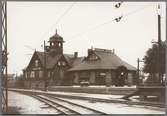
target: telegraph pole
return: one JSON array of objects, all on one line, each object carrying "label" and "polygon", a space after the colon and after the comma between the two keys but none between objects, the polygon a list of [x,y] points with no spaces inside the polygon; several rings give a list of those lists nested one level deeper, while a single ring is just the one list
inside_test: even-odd
[{"label": "telegraph pole", "polygon": [[[1,93],[0,98],[0,104],[2,104],[0,108],[0,114],[2,114],[2,110],[3,104],[2,105],[3,101],[2,103],[3,98],[3,94],[2,83],[3,74],[2,69],[3,68],[2,65],[2,39],[3,41],[2,36],[2,25],[1,21],[2,23],[2,18],[0,18],[0,95]],[[2,2],[0,2],[0,17],[2,17]]]},{"label": "telegraph pole", "polygon": [[46,50],[45,39],[44,41],[44,89],[46,92],[47,88],[47,72],[46,69],[47,71],[46,66]]},{"label": "telegraph pole", "polygon": [[140,62],[144,62],[143,58],[141,61],[138,57],[137,62],[137,85],[141,84],[140,83],[139,78],[140,80]]},{"label": "telegraph pole", "polygon": [[139,85],[139,77],[140,79],[139,74],[139,70],[140,72],[139,67],[139,57],[137,60],[137,85]]},{"label": "telegraph pole", "polygon": [[1,114],[6,112],[7,114],[8,110],[8,87],[7,83],[8,79],[7,74],[7,2],[6,0],[2,0],[1,2],[0,0],[0,88],[1,86],[0,90],[1,94],[0,105],[1,103],[0,114]]},{"label": "telegraph pole", "polygon": [[[157,65],[158,79],[158,80],[161,85],[161,64],[160,66],[161,62],[160,60],[162,59],[160,59],[161,55],[161,20],[160,11],[158,14],[158,55],[157,62],[158,60]],[[160,5],[158,5],[158,10],[160,10]]]}]

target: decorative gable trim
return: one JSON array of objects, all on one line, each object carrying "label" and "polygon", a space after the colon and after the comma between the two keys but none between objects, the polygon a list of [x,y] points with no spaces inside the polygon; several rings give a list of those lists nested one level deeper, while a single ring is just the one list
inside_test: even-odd
[{"label": "decorative gable trim", "polygon": [[43,65],[38,55],[37,56],[37,52],[35,51],[26,69],[27,70],[31,70],[34,66],[35,68],[34,64],[35,66],[35,60],[36,60],[40,61],[38,62],[40,67],[44,68],[43,67]]},{"label": "decorative gable trim", "polygon": [[88,51],[89,52],[87,57],[84,58],[85,61],[96,61],[101,59],[92,49],[92,52]]},{"label": "decorative gable trim", "polygon": [[70,67],[70,66],[64,55],[62,55],[57,61],[54,67],[53,66],[53,70],[56,66],[58,67],[62,66],[63,67]]}]

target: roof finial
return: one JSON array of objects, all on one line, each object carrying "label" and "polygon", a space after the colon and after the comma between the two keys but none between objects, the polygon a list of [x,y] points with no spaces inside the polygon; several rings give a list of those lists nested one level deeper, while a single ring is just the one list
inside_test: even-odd
[{"label": "roof finial", "polygon": [[160,15],[161,15],[161,11],[160,4],[158,4],[157,9],[157,14]]},{"label": "roof finial", "polygon": [[93,50],[93,46],[91,46],[91,50]]},{"label": "roof finial", "polygon": [[57,33],[57,27],[56,29],[56,35]]},{"label": "roof finial", "polygon": [[158,4],[158,9],[160,9],[160,4]]}]

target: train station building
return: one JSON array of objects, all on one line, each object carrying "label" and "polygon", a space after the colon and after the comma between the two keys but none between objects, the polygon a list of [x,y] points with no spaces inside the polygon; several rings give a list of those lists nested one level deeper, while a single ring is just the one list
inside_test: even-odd
[{"label": "train station building", "polygon": [[108,86],[112,85],[121,86],[128,85],[132,85],[136,84],[136,68],[131,65],[127,63],[117,56],[114,50],[109,50],[105,49],[95,48],[88,49],[88,51],[87,56],[83,57],[78,57],[78,52],[74,52],[74,54],[64,54],[63,51],[63,44],[64,42],[63,37],[59,36],[56,30],[56,32],[49,40],[49,45],[45,47],[45,52],[43,52],[35,51],[27,67],[23,70],[23,74],[25,79],[25,86],[28,87],[40,87],[44,86],[44,82],[46,82],[47,81],[49,85],[79,85],[83,82],[87,82],[91,85],[108,85]]}]

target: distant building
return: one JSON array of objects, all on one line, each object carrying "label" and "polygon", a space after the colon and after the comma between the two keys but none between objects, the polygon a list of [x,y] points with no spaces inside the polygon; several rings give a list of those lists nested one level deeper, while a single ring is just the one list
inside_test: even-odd
[{"label": "distant building", "polygon": [[15,74],[8,74],[8,87],[14,87],[16,83],[16,81]]},{"label": "distant building", "polygon": [[[136,77],[135,79],[136,68],[130,65],[119,58],[114,52],[114,51],[103,49],[88,49],[88,55],[85,57],[78,57],[78,53],[76,52],[73,54],[64,54],[63,51],[63,45],[64,41],[62,37],[56,33],[49,39],[49,46],[46,46],[46,51],[44,56],[44,52],[35,51],[28,65],[23,71],[24,76],[26,81],[25,82],[26,87],[44,87],[44,83],[47,79],[48,84],[51,85],[66,85],[79,84],[83,81],[87,81],[91,84],[96,85],[115,85],[122,86],[129,83],[130,84],[134,84]],[[44,70],[45,64],[44,62],[46,58],[46,77],[44,77]]]}]

